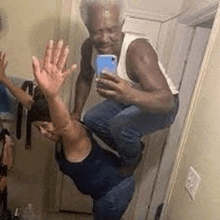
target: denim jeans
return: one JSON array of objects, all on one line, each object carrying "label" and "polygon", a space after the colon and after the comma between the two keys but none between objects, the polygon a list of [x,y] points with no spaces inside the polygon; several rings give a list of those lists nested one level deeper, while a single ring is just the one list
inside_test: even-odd
[{"label": "denim jeans", "polygon": [[84,116],[84,121],[85,125],[101,139],[109,146],[118,152],[122,162],[122,166],[126,166],[133,165],[139,158],[143,148],[143,144],[141,140],[144,135],[149,134],[155,131],[166,128],[172,124],[174,120],[178,110],[179,104],[178,95],[175,98],[175,107],[168,113],[153,113],[146,111],[141,110],[137,107],[133,105],[125,105],[106,100],[88,110]]},{"label": "denim jeans", "polygon": [[114,187],[104,196],[99,199],[93,201],[93,208],[94,220],[120,220],[123,214],[127,208],[134,192],[135,181],[133,176],[131,176],[122,181],[121,183]]}]

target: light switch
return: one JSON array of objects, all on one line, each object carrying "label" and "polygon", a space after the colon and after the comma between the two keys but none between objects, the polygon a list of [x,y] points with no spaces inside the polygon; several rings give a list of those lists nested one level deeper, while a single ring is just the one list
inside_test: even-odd
[{"label": "light switch", "polygon": [[187,190],[187,191],[193,200],[195,199],[195,195],[199,185],[201,179],[197,172],[195,170],[191,165],[190,167],[187,178],[185,185],[185,187]]}]

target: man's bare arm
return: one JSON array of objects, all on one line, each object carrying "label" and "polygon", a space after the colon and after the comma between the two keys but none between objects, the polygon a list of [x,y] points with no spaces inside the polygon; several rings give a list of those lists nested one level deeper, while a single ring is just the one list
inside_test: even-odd
[{"label": "man's bare arm", "polygon": [[71,115],[75,118],[80,119],[83,108],[88,97],[91,89],[91,86],[94,74],[94,71],[91,65],[92,53],[92,44],[90,40],[91,39],[86,39],[81,48],[81,55],[80,72],[76,82],[75,97],[75,104],[74,109]]},{"label": "man's bare arm", "polygon": [[132,102],[138,106],[143,109],[147,109],[154,112],[158,111],[166,112],[172,109],[174,105],[174,100],[172,94],[165,78],[159,66],[158,62],[158,58],[156,53],[150,44],[144,39],[140,39],[133,42],[129,48],[127,56],[127,63],[131,72],[137,79],[139,83],[141,88],[140,90],[136,90],[133,97]]}]

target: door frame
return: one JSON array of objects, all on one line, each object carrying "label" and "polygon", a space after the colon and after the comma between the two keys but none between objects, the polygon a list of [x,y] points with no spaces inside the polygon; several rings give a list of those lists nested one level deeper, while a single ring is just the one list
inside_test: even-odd
[{"label": "door frame", "polygon": [[[198,7],[189,10],[176,19],[179,23],[177,30],[180,34],[177,34],[177,38],[174,43],[171,59],[168,66],[167,71],[168,74],[184,73],[185,63],[188,55],[189,49],[184,46],[188,43],[190,48],[191,41],[194,35],[193,34],[195,27],[196,26],[215,17],[218,7],[219,1],[216,0],[211,2],[199,5]],[[181,142],[183,135],[181,135],[178,146],[174,148],[175,147],[168,147],[169,143],[169,136],[166,143],[161,161],[160,167],[158,172],[158,176],[156,181],[154,191],[152,195],[152,198],[148,213],[146,213],[145,220],[152,219],[156,212],[156,207],[162,203],[164,203],[163,211],[165,209],[169,199],[169,196],[172,190],[172,184],[174,180],[175,176],[176,169],[179,159],[179,155],[181,151]],[[192,97],[188,115],[185,121],[188,121],[191,114],[192,109],[191,107],[195,100],[194,94]],[[180,84],[182,76],[180,74],[174,80],[177,85]],[[164,172],[165,170],[168,180],[164,179]],[[182,134],[187,128],[183,126]],[[179,42],[182,42],[185,41],[185,44],[180,45]],[[166,167],[169,159],[169,166],[164,169],[165,165]],[[173,155],[173,159],[172,159],[170,155]],[[198,81],[201,76],[198,76]],[[200,70],[203,69],[201,65]],[[213,29],[210,35],[211,36]],[[205,62],[203,59],[203,63]]]},{"label": "door frame", "polygon": [[[197,80],[194,91],[189,108],[189,111],[187,116],[185,122],[180,140],[175,152],[176,156],[172,162],[174,164],[172,170],[170,170],[171,173],[165,195],[163,209],[161,215],[161,219],[163,219],[165,215],[166,208],[169,203],[173,188],[174,184],[178,171],[178,165],[180,161],[182,152],[188,129],[189,129],[195,102],[196,102],[197,98],[198,91],[200,86],[200,82],[203,77],[202,71],[204,68],[208,59],[210,49],[208,49],[204,55],[203,61],[200,68],[200,73]],[[179,17],[178,21],[192,30],[198,25],[215,17],[219,5],[219,1],[215,0],[208,3],[202,4],[195,8],[188,11]],[[214,35],[213,32],[215,32],[215,20],[211,31],[210,38],[207,45],[207,49],[212,43],[212,39]],[[171,153],[168,149],[167,152],[165,151],[162,159],[161,166],[162,168],[167,156]],[[155,190],[153,198],[156,198],[157,192],[155,187]],[[152,199],[152,205],[157,200]],[[149,219],[147,215],[145,220]],[[160,177],[160,175],[157,176]]]}]

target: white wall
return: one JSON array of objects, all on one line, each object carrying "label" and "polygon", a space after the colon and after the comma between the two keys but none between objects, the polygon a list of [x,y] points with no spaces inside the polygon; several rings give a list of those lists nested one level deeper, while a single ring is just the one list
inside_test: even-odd
[{"label": "white wall", "polygon": [[165,20],[174,16],[180,13],[183,0],[155,0],[157,1],[151,0],[127,0],[125,2],[128,14],[133,15],[138,17],[155,18],[155,20]]},{"label": "white wall", "polygon": [[186,11],[187,9],[191,9],[195,8],[199,5],[203,4],[207,4],[211,2],[213,2],[213,0],[184,0],[183,7],[182,6],[182,11]]}]

